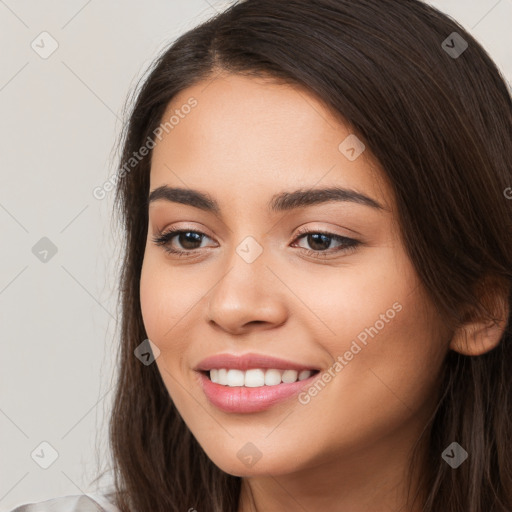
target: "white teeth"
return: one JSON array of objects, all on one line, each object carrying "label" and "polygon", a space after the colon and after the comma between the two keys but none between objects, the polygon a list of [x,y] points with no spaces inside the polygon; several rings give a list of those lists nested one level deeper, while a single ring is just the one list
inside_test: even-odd
[{"label": "white teeth", "polygon": [[310,370],[303,370],[299,372],[295,370],[263,369],[250,369],[246,371],[235,369],[211,369],[209,373],[211,381],[225,386],[236,387],[249,387],[274,386],[283,383],[291,383],[309,378],[314,373]]},{"label": "white teeth", "polygon": [[235,369],[229,369],[227,372],[227,385],[231,387],[242,386],[244,385],[245,376],[243,371]]},{"label": "white teeth", "polygon": [[281,383],[281,373],[279,370],[275,369],[268,369],[265,373],[265,382],[264,380],[265,385],[269,386],[276,385]]},{"label": "white teeth", "polygon": [[227,370],[225,369],[220,369],[218,370],[217,379],[217,383],[225,385],[227,385]]},{"label": "white teeth", "polygon": [[246,387],[259,387],[265,385],[265,374],[263,370],[259,369],[250,369],[245,372],[245,379],[244,383]]},{"label": "white teeth", "polygon": [[282,382],[285,383],[291,383],[296,381],[297,380],[298,372],[295,370],[285,370],[282,375]]}]

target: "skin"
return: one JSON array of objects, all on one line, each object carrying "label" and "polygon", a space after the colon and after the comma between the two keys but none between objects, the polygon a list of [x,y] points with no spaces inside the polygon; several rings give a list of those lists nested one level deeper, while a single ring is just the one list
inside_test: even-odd
[{"label": "skin", "polygon": [[[164,120],[192,96],[199,104],[156,144],[152,157],[150,191],[162,185],[197,189],[210,195],[221,207],[220,217],[192,206],[161,200],[150,204],[148,233],[140,285],[141,308],[148,337],[161,351],[156,363],[167,389],[182,417],[211,460],[225,472],[244,477],[239,511],[396,511],[406,506],[405,485],[410,453],[433,408],[441,364],[449,348],[471,350],[445,328],[429,300],[406,253],[397,226],[396,204],[383,174],[368,148],[355,161],[349,161],[337,147],[352,132],[319,101],[303,89],[254,78],[225,74],[182,91],[168,107]],[[250,414],[230,414],[213,407],[202,391],[194,367],[206,356],[222,353],[261,353],[328,370],[363,330],[371,326],[397,302],[402,308],[309,403],[302,405],[295,396],[264,411]],[[327,202],[283,213],[268,213],[267,202],[278,192],[340,185],[370,196],[385,207],[381,210],[350,202]],[[173,226],[206,234],[196,245],[195,255],[177,258],[153,242],[153,237]],[[357,239],[361,243],[355,250],[334,252],[340,244],[332,237],[325,259],[306,254],[306,249],[323,252],[305,238],[296,238],[299,226]],[[236,253],[237,245],[250,235],[264,248],[262,254],[250,265]],[[253,443],[263,456],[250,468],[236,454],[247,442]],[[484,332],[477,336],[479,351],[491,349],[496,337]],[[183,237],[174,236],[172,248],[186,250]],[[420,510],[420,504],[402,510]]]}]

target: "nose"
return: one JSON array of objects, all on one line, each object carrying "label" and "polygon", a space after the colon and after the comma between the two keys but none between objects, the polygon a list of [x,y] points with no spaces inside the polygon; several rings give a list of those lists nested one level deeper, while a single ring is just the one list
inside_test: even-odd
[{"label": "nose", "polygon": [[221,329],[231,334],[243,334],[255,329],[264,330],[276,327],[285,323],[288,316],[288,310],[286,300],[286,288],[276,276],[275,268],[272,272],[267,266],[267,259],[262,255],[250,264],[237,254],[234,254],[227,271],[210,292],[207,311],[208,322],[215,328]]}]

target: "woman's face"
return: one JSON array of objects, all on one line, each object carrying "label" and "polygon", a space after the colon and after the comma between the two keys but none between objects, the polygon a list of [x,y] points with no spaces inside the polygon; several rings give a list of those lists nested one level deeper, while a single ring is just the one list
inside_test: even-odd
[{"label": "woman's face", "polygon": [[[447,336],[410,263],[398,231],[394,199],[378,165],[369,152],[320,102],[302,89],[234,75],[228,75],[190,87],[174,99],[163,118],[163,123],[175,116],[157,142],[152,155],[150,193],[160,187],[193,190],[208,197],[209,203],[186,193],[164,192],[150,201],[148,234],[141,278],[141,307],[147,335],[160,351],[156,363],[170,395],[192,433],[215,464],[232,475],[280,475],[321,467],[348,466],[347,475],[363,466],[368,471],[382,459],[391,468],[414,443],[432,407],[439,370],[447,349]],[[186,231],[167,240],[166,246],[154,243],[154,238],[172,228]],[[233,355],[233,359],[201,362],[215,355]],[[318,194],[318,190],[338,188],[338,192]],[[238,360],[247,353],[261,358]],[[182,252],[180,256],[166,252],[166,248]]]}]

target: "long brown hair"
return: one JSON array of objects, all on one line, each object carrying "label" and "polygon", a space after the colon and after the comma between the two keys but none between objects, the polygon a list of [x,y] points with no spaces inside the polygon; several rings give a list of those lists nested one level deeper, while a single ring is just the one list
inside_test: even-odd
[{"label": "long brown hair", "polygon": [[[215,77],[218,71],[265,77],[305,87],[350,126],[380,162],[395,196],[405,248],[424,286],[447,324],[454,328],[473,316],[495,319],[500,297],[509,309],[507,327],[498,347],[482,355],[470,357],[449,351],[444,364],[438,405],[423,435],[428,437],[429,457],[422,484],[428,491],[423,507],[424,512],[512,512],[512,345],[510,316],[512,271],[511,258],[512,180],[512,100],[505,80],[482,46],[456,22],[418,0],[249,0],[236,4],[181,36],[157,58],[133,98],[133,107],[123,136],[120,168],[125,168],[117,183],[116,202],[125,237],[119,290],[121,312],[118,378],[109,431],[117,506],[124,512],[237,511],[242,479],[223,472],[208,458],[176,410],[155,364],[145,366],[134,355],[134,349],[147,337],[141,316],[139,284],[148,227],[148,198],[151,155],[127,165],[160,125],[165,108],[177,93],[200,81]],[[441,453],[455,440],[470,454],[466,462],[454,471],[441,458]]]}]

